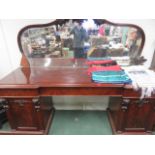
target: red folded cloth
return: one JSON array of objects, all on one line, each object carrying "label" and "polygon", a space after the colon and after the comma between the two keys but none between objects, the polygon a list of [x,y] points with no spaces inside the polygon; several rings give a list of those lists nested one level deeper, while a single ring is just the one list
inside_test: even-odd
[{"label": "red folded cloth", "polygon": [[89,65],[103,65],[106,64],[104,65],[109,64],[117,63],[115,61],[111,60],[90,60],[92,61],[87,61],[86,64]]},{"label": "red folded cloth", "polygon": [[116,65],[112,66],[105,66],[107,67],[101,66],[94,66],[90,67],[87,71],[89,76],[90,75],[92,74],[92,72],[99,71],[121,71],[122,69],[119,65]]}]

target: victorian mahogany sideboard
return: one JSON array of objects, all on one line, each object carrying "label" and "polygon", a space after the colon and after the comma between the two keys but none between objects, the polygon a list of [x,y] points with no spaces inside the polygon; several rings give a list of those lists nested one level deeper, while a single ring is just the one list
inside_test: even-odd
[{"label": "victorian mahogany sideboard", "polygon": [[112,128],[114,133],[119,134],[128,134],[132,133],[139,134],[145,134],[152,133],[153,128],[155,123],[155,100],[154,96],[146,99],[140,100],[140,93],[133,90],[131,85],[117,84],[100,84],[92,82],[90,77],[87,74],[87,68],[85,64],[85,60],[76,60],[68,59],[52,59],[50,58],[46,59],[42,59],[37,58],[29,60],[30,65],[26,65],[23,61],[23,65],[12,72],[0,81],[0,97],[3,102],[3,105],[6,110],[9,123],[11,127],[12,131],[1,131],[0,134],[47,134],[54,115],[54,108],[52,104],[52,95],[96,95],[111,96],[109,106],[107,110],[110,122]]}]

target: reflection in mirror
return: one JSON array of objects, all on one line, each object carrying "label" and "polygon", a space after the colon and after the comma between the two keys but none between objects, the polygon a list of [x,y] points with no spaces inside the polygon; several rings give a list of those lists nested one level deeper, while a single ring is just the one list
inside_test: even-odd
[{"label": "reflection in mirror", "polygon": [[23,53],[29,58],[71,58],[104,59],[109,57],[127,65],[130,63],[130,60],[140,56],[141,52],[144,42],[144,35],[142,29],[136,26],[128,25],[120,25],[111,23],[105,20],[77,20],[57,20],[63,22],[54,23],[47,26],[41,26],[36,27],[34,26],[23,29],[20,37],[19,44]]}]

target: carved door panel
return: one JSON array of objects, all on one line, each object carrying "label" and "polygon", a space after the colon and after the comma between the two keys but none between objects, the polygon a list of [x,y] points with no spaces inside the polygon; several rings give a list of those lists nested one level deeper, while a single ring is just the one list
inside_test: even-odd
[{"label": "carved door panel", "polygon": [[126,131],[138,131],[136,130],[143,131],[147,131],[147,127],[150,126],[149,124],[151,120],[149,120],[151,117],[153,106],[152,102],[148,102],[147,100],[143,101],[135,100],[131,100],[130,104],[128,105],[128,109],[127,109],[125,117],[127,118],[123,120],[125,120],[124,123],[124,127]]},{"label": "carved door panel", "polygon": [[7,105],[6,104],[7,114],[8,118],[12,129],[19,130],[26,130],[33,131],[37,130],[38,126],[37,118],[34,102],[33,104],[32,99],[9,99]]}]

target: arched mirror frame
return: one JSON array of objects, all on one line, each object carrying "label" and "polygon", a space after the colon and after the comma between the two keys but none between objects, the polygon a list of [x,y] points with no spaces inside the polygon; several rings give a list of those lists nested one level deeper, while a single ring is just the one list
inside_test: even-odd
[{"label": "arched mirror frame", "polygon": [[[25,55],[22,48],[21,39],[22,34],[28,29],[33,28],[41,28],[50,26],[55,25],[61,25],[65,23],[71,19],[57,19],[49,23],[45,24],[40,24],[30,25],[26,26],[19,31],[17,38],[17,40],[20,51],[22,54],[21,66],[29,66],[29,62],[27,57]],[[142,28],[136,25],[132,24],[116,23],[114,23],[104,19],[92,19],[96,22],[94,23],[101,24],[109,24],[114,26],[127,27],[132,27],[137,29],[141,32],[142,40],[141,47],[140,45],[139,52],[137,53],[141,54],[139,56],[141,55],[144,45],[145,41],[145,34]],[[73,19],[73,21],[77,21],[81,20],[82,21],[86,19]]]}]

